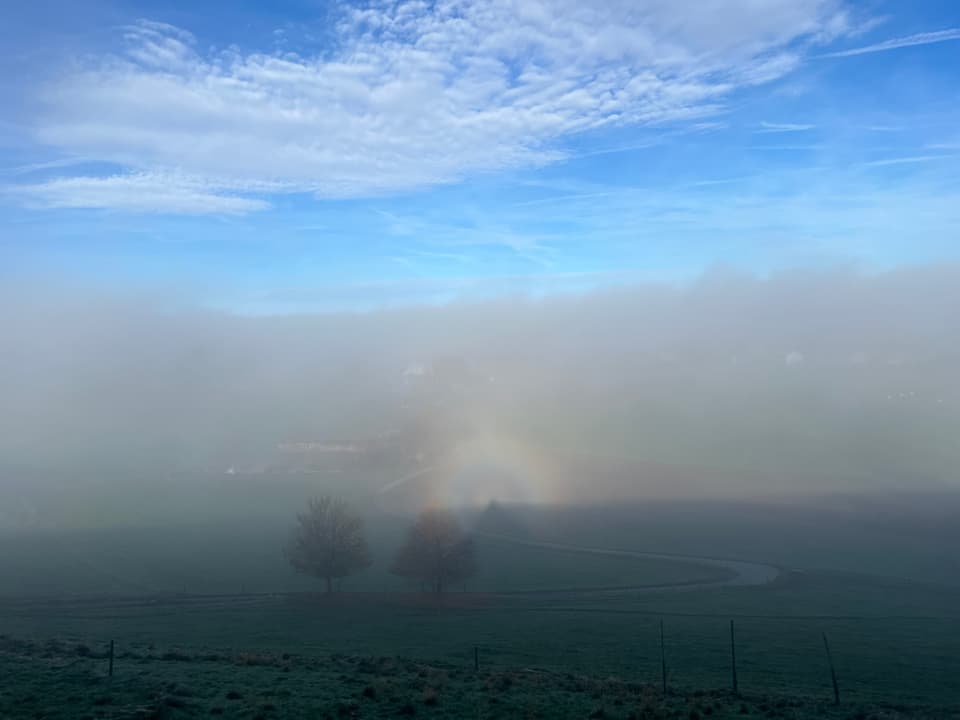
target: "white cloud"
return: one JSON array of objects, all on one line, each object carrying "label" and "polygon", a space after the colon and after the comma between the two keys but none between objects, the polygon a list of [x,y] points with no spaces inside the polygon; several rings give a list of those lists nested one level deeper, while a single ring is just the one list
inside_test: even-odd
[{"label": "white cloud", "polygon": [[940,154],[941,155],[919,155],[882,159],[865,162],[863,165],[868,167],[889,166],[894,165],[924,163],[948,159],[956,156]]},{"label": "white cloud", "polygon": [[764,121],[760,123],[761,129],[757,132],[774,133],[785,132],[806,131],[814,129],[816,126],[812,124],[782,123],[774,123]]},{"label": "white cloud", "polygon": [[242,212],[264,206],[262,202],[228,194],[257,188],[314,193],[322,198],[369,196],[452,182],[472,174],[518,167],[535,167],[565,157],[557,142],[573,134],[612,125],[660,125],[700,118],[721,111],[725,97],[743,86],[774,80],[796,67],[805,45],[841,33],[848,23],[835,0],[716,0],[699,4],[697,12],[671,0],[607,0],[590,4],[572,0],[440,0],[431,6],[414,0],[374,1],[346,10],[337,28],[338,44],[315,56],[204,50],[187,31],[146,21],[125,30],[126,52],[84,62],[42,91],[44,111],[34,124],[37,140],[64,151],[129,168],[129,177],[59,179],[29,188],[31,195],[55,206],[107,206],[175,212],[225,211]]},{"label": "white cloud", "polygon": [[88,161],[84,158],[66,157],[52,160],[42,161],[38,161],[16,166],[0,168],[0,175],[24,175],[41,171],[79,165]]},{"label": "white cloud", "polygon": [[197,178],[159,173],[133,173],[104,177],[65,177],[37,184],[21,186],[17,189],[29,203],[35,206],[49,208],[105,208],[137,212],[155,212],[189,214],[240,214],[267,208],[268,204],[261,199],[225,194],[222,188]]},{"label": "white cloud", "polygon": [[939,31],[919,33],[903,37],[890,39],[879,43],[847,50],[825,54],[820,57],[845,57],[891,50],[906,47],[930,44],[948,41],[960,40],[960,28],[952,28]]}]

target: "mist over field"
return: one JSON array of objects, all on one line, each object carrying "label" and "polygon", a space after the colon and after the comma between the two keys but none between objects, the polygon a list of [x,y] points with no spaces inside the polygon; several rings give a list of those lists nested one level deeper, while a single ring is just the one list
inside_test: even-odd
[{"label": "mist over field", "polygon": [[0,301],[4,353],[0,354],[0,480],[7,522],[22,522],[22,502],[34,509],[39,491],[55,487],[69,494],[92,483],[130,494],[176,492],[178,473],[203,473],[223,483],[331,487],[354,494],[402,485],[406,476],[443,467],[456,454],[456,492],[443,494],[444,503],[480,504],[492,499],[558,503],[679,497],[788,496],[844,492],[954,490],[960,480],[960,385],[956,381],[960,336],[951,330],[960,307],[960,266],[938,265],[866,274],[847,269],[783,272],[764,277],[716,269],[685,286],[639,285],[539,298],[515,296],[368,311],[250,316],[169,303],[163,296],[96,293],[58,283],[6,283]]},{"label": "mist over field", "polygon": [[941,0],[246,0],[237,3],[176,0],[44,0],[0,6],[0,603],[0,719],[397,718],[676,720],[960,720],[960,134],[960,4]]}]

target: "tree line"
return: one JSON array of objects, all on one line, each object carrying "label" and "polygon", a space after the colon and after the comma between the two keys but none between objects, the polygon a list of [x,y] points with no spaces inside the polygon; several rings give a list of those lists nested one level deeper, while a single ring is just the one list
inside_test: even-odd
[{"label": "tree line", "polygon": [[[306,511],[298,514],[292,535],[284,550],[284,554],[295,570],[324,580],[327,592],[332,592],[334,580],[346,577],[370,566],[372,559],[364,532],[361,517],[342,499],[327,495],[309,501]],[[476,572],[476,549],[474,541],[464,533],[453,514],[446,510],[431,509],[421,513],[409,529],[389,568],[391,573],[420,583],[421,589],[440,594],[452,584],[466,580]]]}]

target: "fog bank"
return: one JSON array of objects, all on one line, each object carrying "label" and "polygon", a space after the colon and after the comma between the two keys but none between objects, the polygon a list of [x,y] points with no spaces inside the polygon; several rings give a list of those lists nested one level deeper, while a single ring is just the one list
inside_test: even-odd
[{"label": "fog bank", "polygon": [[955,321],[960,309],[960,266],[943,265],[866,275],[847,270],[788,272],[765,278],[722,272],[708,273],[687,288],[643,285],[533,300],[519,297],[368,312],[251,317],[171,305],[164,298],[124,297],[51,284],[9,285],[0,290],[0,488],[17,493],[50,479],[79,485],[92,476],[121,484],[161,484],[180,473],[251,476],[281,472],[308,485],[363,476],[350,486],[374,490],[411,474],[445,467],[445,458],[471,447],[472,470],[457,482],[495,488],[481,492],[460,486],[463,497],[480,501],[525,479],[497,480],[495,474],[525,472],[516,456],[537,457],[538,483],[556,483],[551,499],[578,501],[623,496],[782,494],[860,490],[954,488],[960,481],[960,384],[956,380],[960,343]]}]

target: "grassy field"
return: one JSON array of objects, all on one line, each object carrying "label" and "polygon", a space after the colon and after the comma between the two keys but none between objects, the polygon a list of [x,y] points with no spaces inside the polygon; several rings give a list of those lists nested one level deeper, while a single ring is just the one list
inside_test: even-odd
[{"label": "grassy field", "polygon": [[[960,699],[960,586],[893,576],[855,571],[860,550],[850,544],[828,558],[811,551],[803,567],[802,538],[784,530],[772,541],[728,520],[735,533],[688,521],[687,532],[671,535],[653,520],[631,526],[614,510],[603,520],[595,511],[571,517],[541,517],[524,525],[526,537],[641,550],[697,552],[730,557],[738,546],[746,559],[776,561],[787,567],[772,585],[672,591],[603,591],[598,588],[717,578],[717,569],[703,564],[591,555],[481,539],[481,573],[465,592],[452,592],[441,602],[402,590],[381,563],[331,597],[301,592],[317,585],[290,574],[278,552],[282,528],[222,535],[194,528],[193,534],[158,529],[52,538],[49,545],[3,543],[4,592],[0,604],[0,633],[24,645],[22,664],[33,668],[37,683],[52,682],[55,670],[70,678],[102,673],[102,664],[74,654],[79,643],[96,655],[115,639],[125,669],[111,690],[100,716],[125,717],[117,708],[135,702],[173,714],[205,714],[220,706],[228,716],[270,716],[260,706],[290,707],[289,717],[316,707],[343,716],[394,716],[408,702],[423,716],[455,716],[461,707],[482,708],[481,717],[528,715],[550,718],[551,703],[570,702],[576,718],[602,709],[606,717],[628,717],[643,705],[649,718],[740,713],[722,694],[730,687],[729,620],[736,622],[739,687],[751,700],[746,714],[782,717],[832,716],[830,680],[821,635],[826,632],[833,650],[846,715],[898,717],[895,710],[877,710],[878,705],[908,705],[913,714],[948,717]],[[659,623],[663,620],[669,684],[678,695],[664,705],[642,688],[660,681]],[[423,702],[419,673],[437,671],[448,677],[436,705]],[[222,689],[236,682],[230,673],[252,673],[243,686],[260,688],[233,706],[224,704]],[[379,657],[410,659],[355,682],[355,667]],[[491,707],[488,683],[495,676],[513,677],[505,706]],[[583,676],[602,689],[567,698],[563,678]],[[404,524],[374,532],[374,548],[389,548]],[[356,694],[376,678],[391,686],[370,703]],[[274,697],[277,672],[296,682],[292,696]],[[184,682],[190,688],[183,708],[164,704]],[[264,665],[238,665],[233,658],[250,655],[274,658]],[[479,649],[484,681],[472,675],[474,649]],[[711,704],[690,705],[695,693],[705,693]],[[75,690],[80,703],[97,700],[90,692]],[[841,529],[827,527],[822,532],[843,538]],[[770,518],[758,518],[757,528],[770,528]],[[190,666],[204,654],[219,658]],[[66,644],[43,650],[51,638]],[[284,654],[297,656],[284,671]],[[26,598],[46,593],[46,602]]]},{"label": "grassy field", "polygon": [[[322,584],[315,579],[294,574],[280,553],[288,529],[282,524],[264,524],[248,526],[193,526],[10,533],[0,537],[0,596],[95,595],[125,594],[278,592],[315,591]],[[481,537],[478,541],[479,571],[465,589],[482,592],[509,592],[552,589],[633,586],[716,580],[726,576],[722,570],[695,562],[596,556],[521,546]],[[343,590],[384,592],[411,590],[409,583],[388,573],[389,560],[402,538],[404,523],[381,521],[372,537],[373,567],[340,583]]]},{"label": "grassy field", "polygon": [[123,648],[149,646],[165,652],[195,652],[198,647],[227,652],[289,652],[318,657],[335,653],[370,656],[399,656],[462,666],[472,665],[474,647],[479,647],[483,666],[507,671],[524,668],[620,677],[639,682],[655,682],[660,676],[659,621],[665,622],[666,652],[671,685],[686,692],[730,686],[728,620],[736,619],[740,686],[754,693],[778,693],[814,699],[828,697],[831,691],[820,633],[829,634],[844,697],[855,702],[901,702],[944,705],[956,702],[960,693],[960,596],[954,591],[830,576],[796,575],[768,587],[666,593],[552,596],[497,596],[453,592],[440,607],[415,595],[345,593],[333,596],[159,597],[148,600],[64,600],[48,603],[6,601],[0,608],[0,633],[19,638],[65,638],[101,649],[112,638]]},{"label": "grassy field", "polygon": [[821,700],[771,694],[745,693],[739,697],[725,691],[671,692],[664,698],[658,685],[620,678],[529,669],[499,670],[390,657],[308,656],[262,652],[228,653],[200,650],[192,652],[159,651],[149,647],[129,647],[116,654],[115,676],[107,677],[105,657],[84,644],[65,642],[30,643],[0,637],[0,671],[7,682],[0,696],[0,717],[173,719],[190,717],[273,718],[374,718],[417,717],[510,718],[687,718],[797,718],[801,717],[885,719],[958,717],[958,709],[891,704],[848,702],[838,707]]}]

